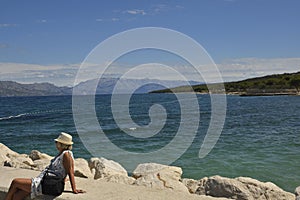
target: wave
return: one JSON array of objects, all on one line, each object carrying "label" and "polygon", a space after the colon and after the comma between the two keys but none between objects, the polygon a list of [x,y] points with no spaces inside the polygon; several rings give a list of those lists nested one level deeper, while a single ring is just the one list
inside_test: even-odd
[{"label": "wave", "polygon": [[15,115],[8,116],[2,117],[0,117],[0,121],[7,120],[9,120],[23,117],[30,116],[30,117],[34,116],[38,116],[40,115],[52,113],[64,112],[68,109],[61,109],[59,110],[53,110],[39,111],[27,113],[23,113]]},{"label": "wave", "polygon": [[28,113],[22,113],[24,114],[20,114],[13,116],[14,115],[6,117],[2,117],[1,116],[0,121],[5,120],[14,119],[15,118],[19,118],[26,115]]}]

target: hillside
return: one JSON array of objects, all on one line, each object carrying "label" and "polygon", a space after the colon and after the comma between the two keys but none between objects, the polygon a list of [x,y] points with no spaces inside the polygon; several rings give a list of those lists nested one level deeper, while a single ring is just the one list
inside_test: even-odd
[{"label": "hillside", "polygon": [[[225,90],[227,94],[236,94],[248,96],[265,95],[294,95],[299,94],[300,88],[300,72],[295,73],[291,73],[279,74],[270,75],[262,77],[248,79],[240,81],[232,82],[228,82],[224,83]],[[193,90],[198,93],[208,93],[207,84],[201,84],[199,85],[192,86]],[[191,92],[190,87],[184,86],[182,87],[172,88],[172,92]],[[154,91],[153,93],[167,93],[171,92],[171,89],[167,89],[163,90]],[[209,85],[211,86],[217,86],[218,83],[214,84]]]},{"label": "hillside", "polygon": [[72,89],[68,87],[58,87],[52,84],[48,83],[41,83],[27,84],[23,84],[11,81],[0,81],[0,96],[4,97],[13,96],[52,96],[65,95],[69,95],[72,93]]}]

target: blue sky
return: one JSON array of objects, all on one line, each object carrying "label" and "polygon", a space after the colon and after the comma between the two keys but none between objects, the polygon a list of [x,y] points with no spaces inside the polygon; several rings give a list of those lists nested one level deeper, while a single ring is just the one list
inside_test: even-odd
[{"label": "blue sky", "polygon": [[15,80],[21,82],[42,82],[46,81],[62,85],[71,85],[74,75],[80,64],[94,47],[112,35],[134,28],[149,27],[161,27],[175,30],[187,35],[201,44],[219,67],[224,76],[224,80],[238,80],[249,77],[275,73],[300,71],[300,11],[300,1],[296,0],[220,0],[156,1],[134,0],[86,1],[80,0],[41,1],[37,0],[19,1],[14,0],[6,1],[0,0],[0,80]]}]

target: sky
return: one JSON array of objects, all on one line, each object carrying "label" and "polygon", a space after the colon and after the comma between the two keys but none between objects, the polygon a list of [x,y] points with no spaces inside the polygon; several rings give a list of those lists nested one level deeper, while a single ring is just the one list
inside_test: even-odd
[{"label": "sky", "polygon": [[[71,87],[81,65],[96,46],[116,34],[136,28],[151,27],[158,27],[177,31],[191,38],[201,45],[217,66],[222,76],[224,81],[241,80],[247,78],[279,73],[300,71],[300,0],[174,0],[170,1],[156,0],[113,0],[107,1],[85,0],[55,0],[51,1],[29,0],[24,1],[10,0],[0,0],[0,80],[11,80],[23,83],[44,82],[50,82],[60,86],[66,85]],[[160,54],[160,51],[154,52],[145,51],[137,56],[130,55],[126,58],[121,58],[114,62],[110,71],[114,74],[125,73],[127,69],[139,63],[145,63],[149,61],[167,64],[177,69],[188,70],[186,63],[166,54]],[[87,80],[93,72],[87,70],[85,76]],[[95,66],[91,63],[90,67],[95,70]],[[153,69],[153,73],[158,71]]]}]

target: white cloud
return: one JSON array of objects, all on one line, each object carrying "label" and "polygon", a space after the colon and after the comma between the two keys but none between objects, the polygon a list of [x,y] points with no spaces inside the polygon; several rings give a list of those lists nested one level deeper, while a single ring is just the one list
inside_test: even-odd
[{"label": "white cloud", "polygon": [[274,74],[290,73],[300,71],[300,58],[272,58],[268,59],[258,58],[241,58],[239,59],[234,59],[228,60],[221,62],[218,66],[222,74],[225,81],[241,80],[245,79],[250,78]]},{"label": "white cloud", "polygon": [[172,11],[184,9],[184,7],[180,5],[174,5],[176,6],[172,5],[160,4],[155,4],[157,5],[153,5],[151,8],[151,13],[153,14],[157,14],[163,12]]},{"label": "white cloud", "polygon": [[0,63],[0,67],[1,71],[0,72],[0,76],[1,74],[10,73],[17,73],[22,72],[25,70],[34,70],[41,71],[52,70],[56,70],[61,69],[66,67],[66,65],[41,65],[35,64],[17,63]]},{"label": "white cloud", "polygon": [[115,22],[121,20],[118,18],[111,18],[111,21]]},{"label": "white cloud", "polygon": [[65,85],[70,86],[74,83],[74,78],[79,67],[79,65],[38,65],[34,64],[16,63],[0,63],[0,80],[8,80],[15,81],[23,83],[44,82],[49,82],[60,86]]},{"label": "white cloud", "polygon": [[97,22],[114,22],[121,21],[128,22],[136,20],[138,17],[139,16],[154,16],[159,14],[163,12],[174,11],[176,11],[184,9],[184,7],[180,5],[176,5],[158,4],[154,4],[156,5],[151,5],[145,8],[135,8],[123,10],[118,9],[112,11],[113,14],[111,18],[98,18],[94,20]]},{"label": "white cloud", "polygon": [[17,26],[17,24],[11,24],[3,23],[5,24],[0,24],[0,28],[13,27]]},{"label": "white cloud", "polygon": [[120,18],[112,17],[114,18],[104,19],[100,18],[96,19],[96,22],[115,22],[120,21]]},{"label": "white cloud", "polygon": [[163,12],[174,11],[184,9],[184,7],[180,5],[172,5],[160,4],[156,4],[144,9],[131,9],[120,11],[122,10],[116,10],[113,12],[118,13],[124,14],[137,15],[156,15]]},{"label": "white cloud", "polygon": [[131,10],[127,10],[126,13],[134,15],[146,15],[146,12],[144,10],[138,9],[135,9]]},{"label": "white cloud", "polygon": [[45,19],[41,19],[36,21],[38,22],[36,23],[45,23],[49,22]]}]

